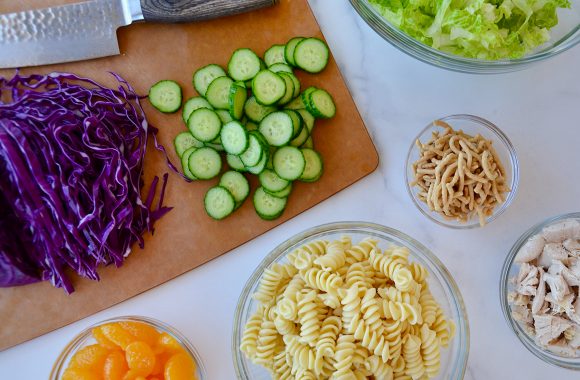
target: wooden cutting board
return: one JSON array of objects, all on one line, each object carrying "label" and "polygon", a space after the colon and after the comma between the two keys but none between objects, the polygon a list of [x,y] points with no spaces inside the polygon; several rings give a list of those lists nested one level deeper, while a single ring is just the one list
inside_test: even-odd
[{"label": "wooden cutting board", "polygon": [[[218,180],[187,183],[172,173],[169,178],[165,204],[176,207],[157,224],[154,236],[145,235],[145,250],[135,248],[121,269],[112,266],[100,269],[101,281],[97,282],[76,278],[74,284],[76,290],[71,296],[45,282],[19,287],[0,289],[0,350],[7,348],[54,330],[118,303],[167,281],[231,250],[306,210],[372,172],[378,166],[378,155],[335,62],[332,58],[323,74],[313,75],[297,72],[304,86],[312,85],[327,89],[334,97],[338,110],[334,119],[317,121],[314,131],[315,148],[319,150],[324,160],[325,172],[321,179],[314,184],[297,183],[288,203],[288,208],[280,219],[270,222],[261,220],[256,214],[250,199],[230,217],[222,221],[211,220],[204,211],[202,199],[206,190]],[[83,62],[25,69],[24,73],[59,71],[68,71],[90,77],[109,85],[115,85],[107,71],[115,71],[129,81],[139,93],[146,94],[150,86],[161,79],[174,79],[182,85],[185,98],[195,95],[191,83],[193,70],[210,63],[226,64],[232,52],[238,47],[249,47],[261,55],[272,44],[285,42],[293,36],[323,36],[306,0],[282,0],[276,6],[246,14],[195,24],[165,25],[141,23],[120,29],[118,33],[121,55]],[[174,136],[185,128],[179,114],[162,115],[144,101],[149,122],[160,129],[160,143],[171,148]],[[27,1],[5,0],[0,3],[0,13],[74,1],[68,0],[31,0]],[[146,185],[153,176],[169,172],[164,160],[157,150],[149,149],[145,162]],[[13,76],[14,70],[0,70],[0,76]],[[173,150],[168,148],[172,161],[179,162]],[[252,189],[257,186],[252,178]]]}]

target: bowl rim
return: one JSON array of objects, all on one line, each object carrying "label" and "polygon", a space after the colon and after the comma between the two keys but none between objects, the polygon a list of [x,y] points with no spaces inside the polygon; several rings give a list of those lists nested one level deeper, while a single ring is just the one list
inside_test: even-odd
[{"label": "bowl rim", "polygon": [[158,329],[162,329],[165,332],[169,332],[188,352],[195,360],[198,372],[201,375],[199,380],[203,380],[207,378],[207,373],[201,357],[193,344],[180,332],[173,327],[165,323],[154,318],[135,315],[123,315],[106,319],[92,324],[82,330],[73,337],[61,351],[53,365],[49,376],[49,380],[60,380],[61,373],[70,356],[76,352],[85,342],[86,339],[91,337],[91,332],[93,328],[109,323],[115,322],[130,321],[141,322],[146,323]]},{"label": "bowl rim", "polygon": [[563,368],[580,371],[580,358],[569,358],[557,355],[548,351],[535,344],[533,340],[522,328],[518,322],[513,319],[508,299],[509,276],[510,270],[514,263],[515,257],[522,246],[530,237],[539,233],[543,228],[560,221],[568,219],[575,219],[580,220],[580,211],[561,214],[550,217],[534,225],[526,230],[516,241],[511,248],[503,264],[500,277],[499,290],[500,303],[503,315],[506,322],[512,332],[524,346],[527,350],[546,363]]},{"label": "bowl rim", "polygon": [[340,222],[333,222],[315,226],[298,233],[282,242],[268,253],[252,273],[246,282],[238,299],[233,321],[231,348],[233,362],[237,379],[245,380],[249,378],[245,366],[241,364],[243,360],[239,347],[240,343],[240,333],[243,329],[246,321],[242,321],[242,316],[250,298],[252,289],[262,276],[263,270],[279,258],[290,248],[310,238],[326,233],[351,232],[374,233],[379,236],[384,235],[401,240],[412,250],[413,254],[421,256],[438,270],[444,280],[442,284],[452,295],[452,305],[460,316],[460,320],[454,321],[456,325],[456,336],[458,340],[460,356],[458,360],[458,371],[454,371],[455,377],[446,380],[462,380],[466,372],[470,348],[470,335],[469,320],[466,307],[460,290],[452,275],[439,258],[425,246],[410,236],[398,230],[375,223],[359,221],[344,221]]},{"label": "bowl rim", "polygon": [[436,119],[430,123],[418,133],[412,141],[407,154],[404,171],[404,178],[407,191],[414,204],[419,211],[430,220],[438,225],[453,229],[460,230],[474,229],[482,227],[477,220],[463,224],[452,224],[434,217],[434,211],[425,210],[420,206],[423,204],[416,196],[410,183],[409,173],[411,162],[411,157],[416,148],[416,141],[424,134],[434,128],[443,128],[434,123],[438,121],[449,122],[452,126],[452,122],[456,120],[470,121],[488,130],[502,142],[507,151],[510,158],[509,162],[512,172],[510,184],[511,191],[509,192],[505,201],[498,207],[494,208],[494,212],[486,218],[486,225],[490,224],[506,211],[516,197],[520,179],[520,174],[519,161],[515,147],[504,132],[493,123],[488,120],[481,117],[469,114],[453,114]]},{"label": "bowl rim", "polygon": [[559,40],[564,42],[555,45],[551,48],[521,58],[494,60],[480,60],[444,52],[427,45],[417,40],[400,30],[380,15],[376,9],[369,4],[368,0],[349,0],[352,6],[363,20],[378,34],[397,49],[421,61],[434,66],[457,72],[476,74],[490,74],[520,70],[532,63],[552,57],[572,48],[580,43],[580,24]]}]

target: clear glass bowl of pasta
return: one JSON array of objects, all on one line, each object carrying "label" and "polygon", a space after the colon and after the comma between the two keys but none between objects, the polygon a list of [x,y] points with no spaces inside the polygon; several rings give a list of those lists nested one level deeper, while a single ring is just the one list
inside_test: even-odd
[{"label": "clear glass bowl of pasta", "polygon": [[[470,229],[484,226],[497,219],[509,206],[515,198],[519,183],[519,163],[515,148],[507,136],[495,125],[489,121],[477,116],[465,114],[458,114],[444,117],[429,123],[412,141],[407,157],[405,171],[405,181],[408,192],[413,202],[420,212],[432,221],[443,226],[456,229]],[[482,216],[481,222],[477,215],[473,215],[465,221],[445,217],[440,213],[433,210],[419,197],[420,189],[412,184],[415,179],[414,164],[420,157],[420,150],[416,142],[426,143],[431,137],[434,132],[443,132],[445,123],[457,131],[461,130],[471,136],[481,135],[485,139],[491,141],[494,150],[505,171],[505,182],[510,191],[503,194],[503,202],[495,206],[489,215]]]},{"label": "clear glass bowl of pasta", "polygon": [[[448,331],[450,335],[437,336],[437,341],[449,344],[440,351],[440,367],[436,374],[432,371],[433,379],[458,380],[463,379],[465,373],[469,349],[469,330],[467,314],[460,291],[451,275],[438,258],[424,246],[412,238],[396,230],[381,225],[362,222],[337,222],[311,228],[285,241],[267,255],[248,280],[239,298],[234,318],[232,344],[232,351],[235,370],[238,379],[251,380],[264,380],[273,378],[270,372],[262,366],[253,363],[242,351],[241,347],[248,342],[244,336],[246,326],[255,325],[258,307],[262,312],[263,306],[254,296],[265,274],[275,266],[279,268],[291,261],[296,264],[296,250],[301,247],[305,250],[315,250],[316,246],[320,247],[320,241],[335,242],[326,246],[339,242],[349,249],[364,252],[372,251],[365,239],[372,239],[380,250],[395,246],[404,247],[409,251],[408,262],[420,265],[423,269],[423,276],[428,273],[425,289],[429,289],[435,302],[439,303],[438,316],[433,329],[440,331]],[[281,360],[286,354],[279,345],[282,341],[290,343],[298,338],[289,333],[284,337],[276,337],[278,344],[276,357]],[[393,284],[375,277],[376,287],[393,288]],[[268,343],[267,328],[264,324],[264,330],[256,333],[262,343]],[[298,304],[308,301],[308,290],[304,290],[304,296],[297,295]],[[285,378],[282,373],[290,368],[282,369],[274,364],[280,378]],[[360,341],[357,345],[357,353],[352,357],[364,357],[360,350]],[[341,358],[341,350],[336,347],[336,353],[331,355],[336,358]],[[327,282],[329,289],[335,286],[340,289],[337,283]],[[265,322],[272,328],[278,329],[276,323]],[[350,276],[347,272],[344,288],[348,285]],[[404,356],[404,347],[401,339],[401,351],[399,355]],[[372,259],[379,256],[372,253],[369,257],[369,265]],[[325,376],[312,376],[307,378],[325,379]],[[343,318],[329,314],[325,319],[336,318]],[[277,309],[276,313],[283,314],[283,306]],[[410,326],[410,316],[408,322],[401,322],[401,325]],[[347,290],[338,290],[338,294],[344,295]],[[321,329],[325,328],[326,320],[321,323]],[[289,283],[284,290],[294,286]],[[338,338],[339,346],[342,340],[346,337]],[[337,268],[337,273],[341,272],[343,268]],[[397,338],[392,335],[389,342]],[[398,346],[391,343],[388,348]],[[270,307],[269,315],[275,309]],[[370,379],[382,377],[367,376]],[[350,308],[345,305],[343,310]],[[406,340],[413,340],[407,336]],[[440,315],[446,318],[440,319]]]}]

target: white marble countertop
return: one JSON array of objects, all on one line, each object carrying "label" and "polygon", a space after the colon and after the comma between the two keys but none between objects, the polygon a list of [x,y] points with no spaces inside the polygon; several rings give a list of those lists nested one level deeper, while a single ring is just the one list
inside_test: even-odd
[{"label": "white marble countertop", "polygon": [[[471,333],[471,343],[466,380],[542,380],[548,378],[563,380],[580,378],[579,373],[551,366],[539,360],[525,349],[507,327],[500,309],[498,284],[503,261],[511,245],[531,225],[557,214],[580,210],[580,46],[526,71],[492,76],[474,76],[449,72],[414,60],[385,42],[360,19],[347,1],[309,0],[382,158],[379,169],[366,178],[303,214],[233,251],[162,286],[64,328],[0,353],[0,378],[15,380],[45,379],[60,351],[75,334],[92,323],[118,315],[146,315],[162,320],[183,332],[199,350],[211,380],[235,379],[230,346],[233,315],[239,294],[248,277],[266,254],[284,239],[312,226],[332,221],[355,220],[376,222],[398,229],[416,238],[437,254],[453,275],[461,290],[468,310]],[[509,136],[516,148],[521,164],[521,182],[517,197],[505,214],[485,228],[466,231],[457,231],[438,226],[421,215],[407,195],[403,178],[404,159],[411,141],[421,128],[435,118],[456,113],[469,113],[484,117],[495,123]]]}]

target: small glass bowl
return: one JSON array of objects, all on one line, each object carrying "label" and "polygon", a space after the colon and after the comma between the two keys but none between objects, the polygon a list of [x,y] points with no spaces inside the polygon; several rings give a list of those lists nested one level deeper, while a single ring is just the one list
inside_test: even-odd
[{"label": "small glass bowl", "polygon": [[160,332],[164,332],[170,335],[179,342],[186,351],[191,355],[195,362],[197,367],[197,375],[199,380],[206,380],[206,372],[200,357],[194,346],[179,332],[173,328],[153,318],[138,316],[122,316],[105,320],[88,327],[82,331],[64,348],[53,366],[49,379],[52,380],[60,380],[64,372],[68,366],[70,360],[75,353],[81,348],[91,344],[95,344],[96,342],[92,335],[92,329],[98,326],[114,322],[122,322],[126,321],[141,322],[145,323],[153,327]]},{"label": "small glass bowl", "polygon": [[321,239],[335,240],[345,235],[350,236],[354,244],[366,237],[372,237],[378,240],[380,248],[385,248],[391,244],[408,247],[411,252],[409,259],[425,266],[429,272],[429,288],[447,316],[456,323],[456,335],[450,342],[449,347],[441,350],[441,370],[436,379],[445,380],[460,380],[464,378],[469,350],[469,330],[467,314],[460,291],[451,275],[438,258],[424,246],[412,238],[396,230],[376,224],[361,222],[338,222],[311,228],[287,240],[270,252],[253,273],[247,282],[239,298],[234,317],[232,345],[233,359],[237,378],[245,380],[266,380],[271,379],[269,372],[262,367],[254,364],[241,352],[240,345],[246,322],[256,309],[258,303],[251,296],[256,290],[264,270],[275,262],[287,262],[287,255],[298,247],[312,241]]},{"label": "small glass bowl", "polygon": [[535,344],[534,339],[528,335],[520,323],[514,320],[511,313],[511,307],[508,300],[508,294],[514,290],[514,285],[510,283],[510,279],[517,275],[519,270],[519,264],[513,262],[515,257],[522,246],[533,236],[541,232],[543,228],[563,220],[572,219],[580,220],[580,212],[575,212],[552,217],[532,227],[523,234],[515,243],[507,256],[502,269],[500,280],[500,301],[503,314],[509,327],[527,349],[537,357],[550,364],[569,369],[580,371],[580,358],[571,358],[558,355]]},{"label": "small glass bowl", "polygon": [[550,58],[575,46],[580,43],[580,0],[571,0],[571,9],[558,9],[558,24],[550,30],[550,40],[527,55],[521,58],[515,59],[487,60],[468,58],[441,51],[427,45],[413,38],[397,28],[380,15],[368,0],[350,0],[351,4],[365,22],[378,34],[384,39],[398,49],[411,56],[426,63],[446,69],[459,72],[479,74],[490,74],[508,72],[519,70]]},{"label": "small glass bowl", "polygon": [[[485,138],[493,142],[493,146],[506,170],[507,182],[511,190],[503,204],[496,206],[493,213],[486,218],[486,224],[490,223],[505,211],[512,202],[516,195],[519,182],[519,164],[515,149],[506,135],[494,124],[480,117],[466,114],[459,114],[444,117],[438,120],[448,123],[455,130],[461,130],[470,135],[480,134]],[[419,149],[416,145],[416,141],[427,142],[431,137],[432,131],[444,131],[444,128],[431,122],[413,139],[407,156],[405,172],[405,179],[406,187],[411,198],[421,213],[439,225],[456,229],[470,229],[480,227],[478,216],[473,216],[465,223],[452,219],[448,219],[436,212],[430,210],[426,203],[418,198],[418,188],[410,184],[414,180],[413,163],[420,157]]]}]

